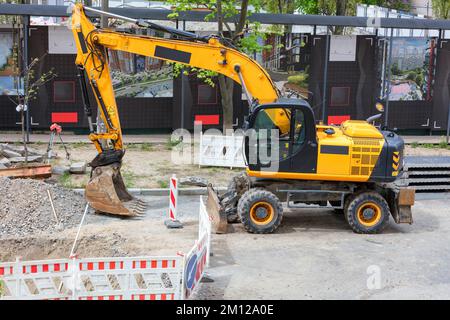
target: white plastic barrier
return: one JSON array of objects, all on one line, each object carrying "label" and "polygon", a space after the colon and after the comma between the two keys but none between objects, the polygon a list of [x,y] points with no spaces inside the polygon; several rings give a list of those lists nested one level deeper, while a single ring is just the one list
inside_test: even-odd
[{"label": "white plastic barrier", "polygon": [[186,256],[185,254],[185,261],[183,281],[183,299],[188,299],[192,294],[203,277],[205,268],[209,266],[209,262],[211,242],[211,219],[207,212],[202,196],[200,196],[199,221],[199,237],[194,246]]},{"label": "white plastic barrier", "polygon": [[180,299],[180,286],[183,269],[183,261],[181,256],[156,257],[138,257],[67,259],[6,263],[0,264],[0,278],[2,282],[2,299],[63,299],[86,300],[171,300]]},{"label": "white plastic barrier", "polygon": [[206,135],[201,132],[200,143],[199,166],[217,166],[234,168],[241,167],[245,167],[243,144],[243,140],[244,136],[240,135]]}]

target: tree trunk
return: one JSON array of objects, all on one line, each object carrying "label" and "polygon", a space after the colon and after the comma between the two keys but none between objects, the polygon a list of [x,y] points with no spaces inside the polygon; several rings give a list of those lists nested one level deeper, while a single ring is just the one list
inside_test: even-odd
[{"label": "tree trunk", "polygon": [[[233,95],[234,81],[220,74],[218,76],[220,92],[221,92],[221,101],[223,113],[223,133],[225,133],[227,129],[233,129]],[[234,34],[231,38],[237,40],[239,40],[234,38],[241,33],[245,25],[249,0],[242,0],[241,4],[241,8],[239,20],[237,24]],[[219,28],[222,28],[222,19],[218,19],[219,21]],[[220,2],[220,11],[222,10]]]},{"label": "tree trunk", "polygon": [[217,7],[218,25],[218,35],[221,36],[222,36],[223,30],[223,23],[222,6],[222,0],[217,0]]},{"label": "tree trunk", "polygon": [[[338,0],[340,1],[336,1],[336,16],[344,16],[346,15],[347,7],[347,0]],[[344,27],[340,26],[336,26],[335,29],[335,34],[341,35],[342,33],[343,35]]]},{"label": "tree trunk", "polygon": [[234,82],[232,79],[228,78],[223,75],[219,75],[218,77],[221,96],[221,101],[223,113],[223,118],[222,116],[223,124],[223,133],[226,133],[226,129],[233,129],[233,94]]},{"label": "tree trunk", "polygon": [[[108,28],[108,17],[104,15],[101,15],[100,20],[101,18],[100,25],[101,23],[101,28]],[[107,12],[109,8],[109,0],[102,0],[101,3],[101,10]]]}]

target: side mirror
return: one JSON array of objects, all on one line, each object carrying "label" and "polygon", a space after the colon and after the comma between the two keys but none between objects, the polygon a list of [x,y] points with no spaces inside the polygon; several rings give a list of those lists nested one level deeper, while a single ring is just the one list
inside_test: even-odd
[{"label": "side mirror", "polygon": [[375,107],[378,111],[382,113],[383,111],[384,113],[384,106],[381,102],[377,101],[379,102],[376,102]]},{"label": "side mirror", "polygon": [[383,114],[385,109],[383,104],[379,99],[375,104],[375,108],[376,108],[378,112],[380,112],[381,113],[371,116],[365,120],[369,123],[372,122],[380,118],[381,118],[382,114]]}]

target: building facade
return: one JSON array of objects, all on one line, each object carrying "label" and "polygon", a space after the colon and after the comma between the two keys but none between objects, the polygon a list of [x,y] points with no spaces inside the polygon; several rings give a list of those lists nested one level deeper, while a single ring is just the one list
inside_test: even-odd
[{"label": "building facade", "polygon": [[[299,96],[309,100],[317,119],[332,124],[338,124],[347,119],[365,119],[376,112],[374,106],[377,99],[389,100],[389,127],[417,133],[439,133],[446,130],[450,100],[449,85],[450,67],[449,63],[450,47],[447,35],[434,31],[414,30],[396,30],[392,42],[388,30],[358,29],[344,35],[332,35],[329,40],[330,50],[326,57],[327,38],[323,29],[306,26],[293,26],[290,32],[282,36],[270,35],[260,44],[270,44],[272,48],[253,56],[270,74],[279,89],[286,95]],[[129,131],[168,131],[182,127],[192,129],[195,122],[201,122],[205,128],[222,128],[222,113],[220,91],[217,84],[213,87],[206,84],[194,75],[174,77],[172,66],[157,59],[133,55],[125,52],[109,52],[109,62],[112,72],[112,79],[123,128]],[[84,115],[75,64],[75,48],[70,30],[63,25],[67,18],[35,18],[29,30],[29,60],[40,56],[41,62],[36,69],[37,76],[53,68],[58,77],[41,87],[35,100],[30,103],[31,129],[46,130],[53,121],[62,124],[66,130],[87,130],[87,121]],[[3,27],[0,31],[0,127],[7,130],[20,129],[19,115],[11,98],[14,94],[11,54],[14,43],[11,27]],[[236,128],[241,127],[248,110],[247,103],[242,94],[240,85],[234,84],[234,123]],[[187,30],[205,33],[214,33],[213,24],[186,23]],[[140,29],[140,33],[162,37],[166,35]],[[389,51],[392,55],[389,63]]]}]

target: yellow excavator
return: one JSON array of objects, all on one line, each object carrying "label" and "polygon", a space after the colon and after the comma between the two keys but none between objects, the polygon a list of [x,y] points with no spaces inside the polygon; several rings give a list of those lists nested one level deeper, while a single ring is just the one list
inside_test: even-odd
[{"label": "yellow excavator", "polygon": [[[312,109],[305,100],[282,98],[266,71],[255,61],[232,46],[227,40],[216,35],[201,37],[192,33],[158,25],[150,21],[125,17],[76,4],[72,8],[72,29],[77,48],[76,64],[78,68],[84,106],[89,125],[89,137],[99,153],[91,162],[92,171],[91,178],[86,187],[85,195],[90,205],[99,212],[127,216],[143,214],[145,204],[129,194],[123,182],[120,170],[124,149],[120,124],[108,63],[107,50],[117,50],[214,71],[231,78],[240,84],[248,99],[250,112],[245,124],[244,152],[247,165],[246,172],[233,178],[226,193],[219,195],[212,186],[208,187],[207,211],[212,215],[216,233],[228,232],[228,223],[239,220],[250,233],[270,233],[277,229],[283,217],[283,202],[287,207],[332,208],[343,213],[349,225],[356,233],[378,233],[385,227],[391,214],[396,223],[412,223],[411,207],[414,203],[414,190],[397,185],[396,180],[402,174],[404,141],[396,134],[388,130],[380,130],[369,123],[377,117],[365,121],[347,120],[339,126],[316,125]],[[95,27],[87,15],[87,11],[134,23],[139,26],[172,34],[171,39],[129,34]],[[94,131],[87,84],[92,88],[106,131],[99,133]]]}]

